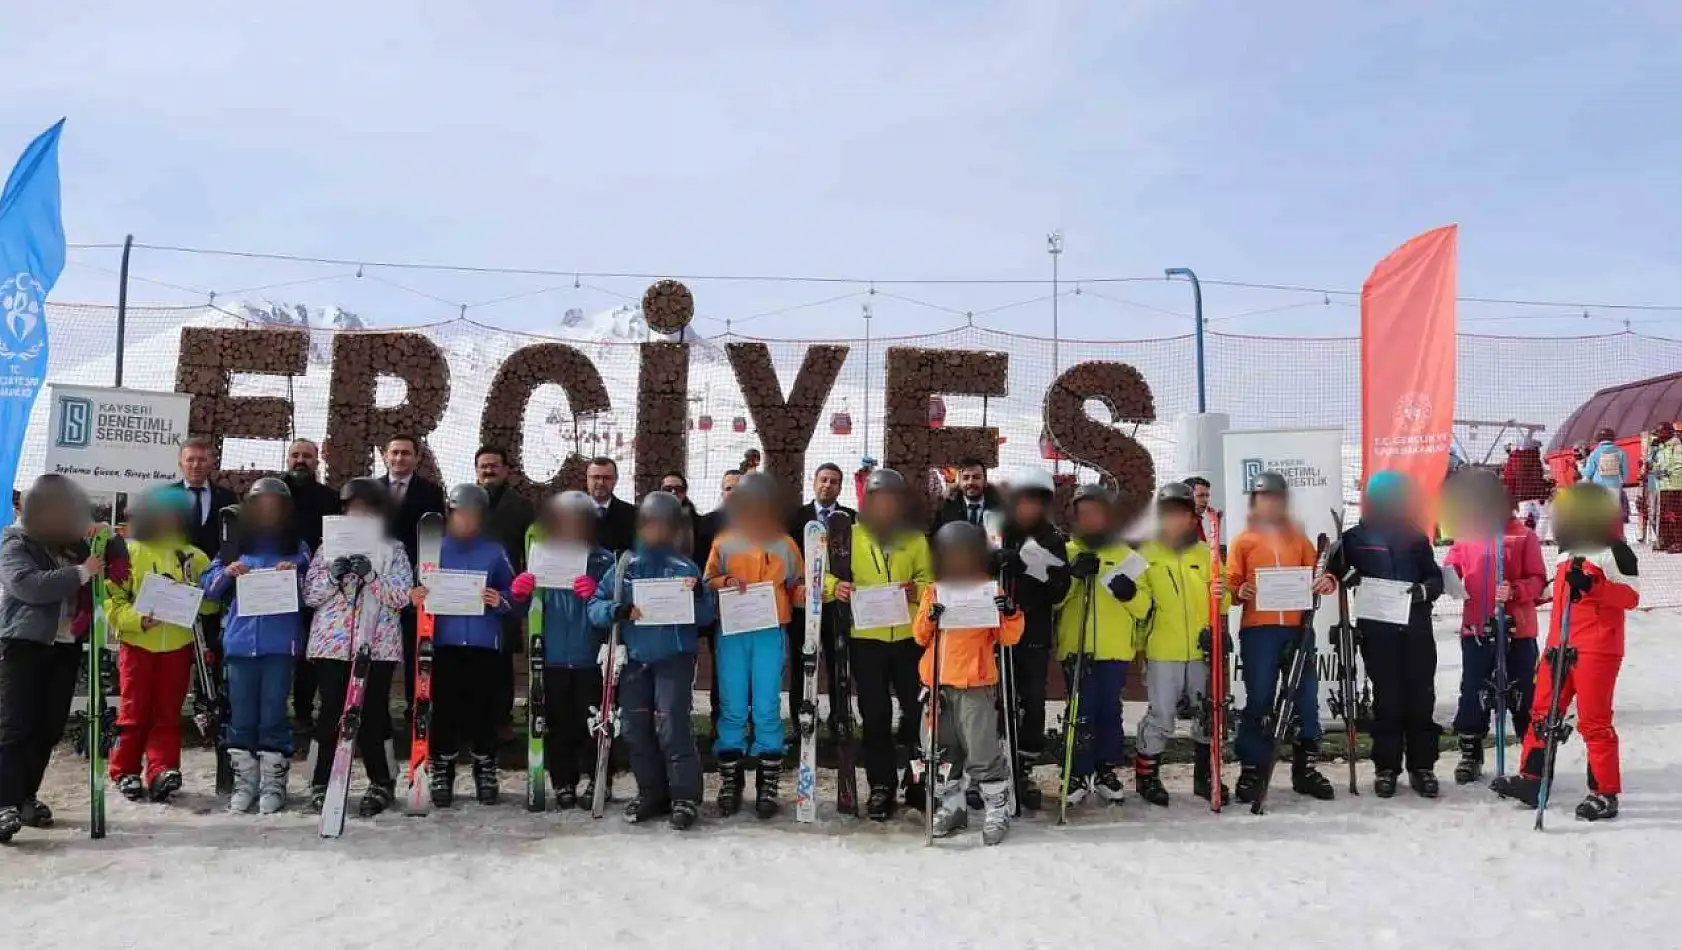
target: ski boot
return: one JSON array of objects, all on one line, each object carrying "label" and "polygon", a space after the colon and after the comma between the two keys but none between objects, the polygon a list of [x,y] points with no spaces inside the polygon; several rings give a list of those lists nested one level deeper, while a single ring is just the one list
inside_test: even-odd
[{"label": "ski boot", "polygon": [[879,822],[887,820],[893,814],[895,803],[894,789],[887,785],[877,785],[870,788],[865,808],[866,817],[870,820]]},{"label": "ski boot", "polygon": [[182,788],[183,780],[181,772],[177,769],[165,769],[152,779],[148,789],[148,795],[154,803],[164,804],[168,802],[171,796]]},{"label": "ski boot", "polygon": [[494,755],[482,755],[474,754],[472,768],[476,799],[480,805],[496,805],[500,797],[500,786],[496,761]]},{"label": "ski boot", "polygon": [[371,819],[388,809],[395,797],[395,784],[384,784],[374,783],[369,785],[359,803],[358,812],[359,817],[366,819]]},{"label": "ski boot", "polygon": [[1502,799],[1515,799],[1530,808],[1537,808],[1540,792],[1541,781],[1540,776],[1544,769],[1545,755],[1541,749],[1535,749],[1525,756],[1521,763],[1519,775],[1497,777],[1489,787]]},{"label": "ski boot", "polygon": [[951,781],[935,786],[936,810],[933,817],[933,835],[938,838],[948,837],[968,827],[968,819],[967,797],[962,788],[962,782]]},{"label": "ski boot", "polygon": [[1007,786],[1004,781],[982,783],[981,789],[985,808],[982,836],[984,845],[991,846],[1001,843],[1007,835],[1011,819]]},{"label": "ski boot", "polygon": [[[590,807],[594,801],[597,786],[593,775],[587,780],[585,789],[579,798],[581,807]],[[610,773],[605,782],[604,797],[604,802],[612,800],[612,779]]]},{"label": "ski boot", "polygon": [[20,819],[25,827],[40,829],[51,828],[54,824],[54,817],[50,808],[36,798],[31,798],[19,806]]},{"label": "ski boot", "polygon": [[903,786],[902,797],[903,803],[906,807],[919,812],[925,811],[927,806],[927,797],[924,782],[914,777],[908,768]]},{"label": "ski boot", "polygon": [[308,805],[310,812],[318,815],[322,813],[325,807],[328,790],[326,785],[312,785]]},{"label": "ski boot", "polygon": [[1320,800],[1331,800],[1336,796],[1332,783],[1315,766],[1318,761],[1319,745],[1316,740],[1298,742],[1294,745],[1291,778],[1292,789],[1296,792]]},{"label": "ski boot", "polygon": [[1615,819],[1619,811],[1618,795],[1592,792],[1576,807],[1575,814],[1576,819],[1590,822]]},{"label": "ski boot", "polygon": [[454,788],[456,776],[456,755],[431,755],[428,765],[430,795],[433,806],[439,808],[450,808],[454,801]]},{"label": "ski boot", "polygon": [[1135,788],[1140,797],[1148,803],[1156,806],[1165,807],[1169,804],[1170,798],[1160,779],[1160,757],[1140,755],[1136,758],[1135,773]]},{"label": "ski boot", "polygon": [[672,805],[664,799],[657,800],[646,798],[639,792],[627,805],[624,811],[624,819],[627,823],[634,824],[648,823],[658,818],[672,813]]},{"label": "ski boot", "polygon": [[0,809],[0,844],[8,844],[21,829],[23,825],[19,809],[15,806],[7,806]]},{"label": "ski boot", "polygon": [[1383,769],[1376,773],[1373,786],[1375,794],[1380,798],[1390,798],[1394,796],[1398,787],[1398,773],[1392,769]]},{"label": "ski boot", "polygon": [[758,819],[765,820],[774,817],[780,809],[779,796],[779,788],[782,769],[782,760],[780,755],[763,754],[759,757],[756,781],[756,799],[755,812]]},{"label": "ski boot", "polygon": [[683,799],[672,802],[668,823],[673,830],[680,831],[688,830],[696,823],[698,816],[698,803]]},{"label": "ski boot", "polygon": [[[1194,761],[1193,792],[1196,797],[1209,801],[1212,788],[1211,750],[1209,745],[1199,745],[1194,747]],[[1221,799],[1223,803],[1232,799],[1229,790],[1223,783],[1221,790]]]},{"label": "ski boot", "polygon": [[965,791],[965,804],[968,809],[978,811],[984,809],[984,803],[982,793],[979,786],[973,785]]},{"label": "ski boot", "polygon": [[744,762],[742,753],[738,751],[720,752],[717,761],[720,783],[716,799],[721,817],[729,818],[739,811],[744,789]]},{"label": "ski boot", "polygon": [[1092,790],[1109,805],[1121,805],[1125,799],[1125,786],[1112,768],[1106,767],[1099,771],[1092,781]]},{"label": "ski boot", "polygon": [[234,774],[234,788],[228,805],[230,813],[241,814],[252,812],[256,808],[260,792],[261,779],[257,755],[243,749],[230,749],[228,753],[229,762]]},{"label": "ski boot", "polygon": [[1454,774],[1456,784],[1465,785],[1474,782],[1481,776],[1484,758],[1483,736],[1469,734],[1461,734],[1456,737],[1460,758],[1455,767]]},{"label": "ski boot", "polygon": [[1034,778],[1031,761],[1027,761],[1031,753],[1023,752],[1022,756],[1024,760],[1020,765],[1020,770],[1017,780],[1017,800],[1023,810],[1038,811],[1043,808],[1043,793]]},{"label": "ski boot", "polygon": [[1409,778],[1410,786],[1415,793],[1423,798],[1434,799],[1438,797],[1440,789],[1439,782],[1433,770],[1425,769],[1416,769],[1409,772]]},{"label": "ski boot", "polygon": [[1241,766],[1240,773],[1235,785],[1234,790],[1236,800],[1245,804],[1253,804],[1259,794],[1261,781],[1259,767],[1246,764]]},{"label": "ski boot", "polygon": [[1093,780],[1091,776],[1077,776],[1069,779],[1066,801],[1068,806],[1073,807],[1081,804],[1093,791]]},{"label": "ski boot", "polygon": [[115,779],[115,785],[120,794],[126,799],[132,802],[139,802],[144,800],[146,792],[145,785],[140,775],[128,774],[120,776]]},{"label": "ski boot", "polygon": [[290,756],[279,752],[263,752],[258,755],[260,778],[260,792],[258,807],[260,813],[266,815],[278,813],[285,807],[289,774],[292,762]]},{"label": "ski boot", "polygon": [[555,806],[557,810],[571,810],[578,807],[580,801],[575,781],[557,784],[554,789]]}]

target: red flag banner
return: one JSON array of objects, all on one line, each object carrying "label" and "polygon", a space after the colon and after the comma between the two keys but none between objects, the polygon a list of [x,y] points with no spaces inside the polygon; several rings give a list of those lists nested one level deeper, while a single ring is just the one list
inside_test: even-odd
[{"label": "red flag banner", "polygon": [[1426,513],[1432,511],[1447,470],[1454,414],[1456,363],[1457,226],[1449,225],[1416,236],[1391,253],[1374,268],[1363,286],[1361,306],[1362,454],[1363,476],[1388,469],[1407,475],[1418,491]]}]

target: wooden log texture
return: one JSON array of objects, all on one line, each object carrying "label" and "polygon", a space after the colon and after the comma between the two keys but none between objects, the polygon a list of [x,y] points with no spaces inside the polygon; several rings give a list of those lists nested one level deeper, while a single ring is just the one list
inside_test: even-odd
[{"label": "wooden log texture", "polygon": [[662,279],[649,286],[642,299],[642,308],[645,321],[651,329],[661,333],[676,334],[691,323],[694,313],[694,299],[689,289],[677,280]]},{"label": "wooden log texture", "polygon": [[806,477],[806,451],[848,353],[847,346],[812,346],[807,349],[800,369],[785,399],[767,346],[762,343],[731,343],[725,348],[764,451],[764,470],[777,481],[794,505],[802,498]]},{"label": "wooden log texture", "polygon": [[[1154,399],[1148,384],[1134,367],[1119,362],[1096,361],[1077,364],[1059,375],[1045,394],[1043,420],[1050,439],[1069,459],[1096,467],[1116,495],[1117,523],[1130,524],[1151,502],[1155,489],[1155,471],[1151,454],[1133,438],[1114,426],[1125,423],[1145,424],[1155,421]],[[1111,424],[1104,424],[1087,415],[1085,402],[1097,399],[1111,414]],[[1062,494],[1072,493],[1072,484]]]},{"label": "wooden log texture", "polygon": [[[293,403],[285,397],[237,397],[229,395],[233,375],[240,372],[302,377],[308,370],[308,332],[289,328],[221,328],[183,327],[181,333],[175,392],[192,394],[189,419],[189,434],[214,439],[216,459],[221,459],[224,440],[229,437],[286,440],[293,435]],[[216,473],[216,482],[241,491],[257,478],[274,472],[235,470]]]},{"label": "wooden log texture", "polygon": [[[443,353],[431,339],[419,332],[338,333],[334,338],[326,440],[322,449],[330,484],[339,485],[350,479],[374,474],[373,458],[393,436],[406,435],[419,440],[419,474],[442,483],[436,459],[426,440],[442,418],[450,397],[450,370]],[[396,377],[407,385],[403,403],[385,409],[374,402],[379,377]]]},{"label": "wooden log texture", "polygon": [[533,394],[540,385],[553,384],[562,387],[574,418],[591,415],[611,409],[610,397],[594,364],[576,348],[556,342],[529,345],[514,352],[499,368],[488,393],[481,420],[480,444],[501,447],[507,454],[511,486],[535,505],[552,492],[583,488],[587,458],[570,452],[555,475],[544,481],[533,481],[524,468],[524,415]]},{"label": "wooden log texture", "polygon": [[685,472],[687,468],[687,386],[689,363],[689,344],[680,342],[652,342],[641,344],[637,402],[636,430],[634,437],[635,467],[634,486],[637,497],[658,488],[661,477],[668,472]]}]

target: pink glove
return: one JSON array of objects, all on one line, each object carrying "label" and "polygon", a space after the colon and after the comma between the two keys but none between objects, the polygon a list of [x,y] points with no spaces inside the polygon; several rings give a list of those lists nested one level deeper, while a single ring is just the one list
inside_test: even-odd
[{"label": "pink glove", "polygon": [[517,576],[511,584],[511,593],[516,600],[523,601],[529,600],[536,588],[536,580],[534,575],[528,571]]},{"label": "pink glove", "polygon": [[598,585],[595,579],[586,574],[582,574],[575,578],[572,588],[573,593],[581,599],[590,599],[597,590]]}]

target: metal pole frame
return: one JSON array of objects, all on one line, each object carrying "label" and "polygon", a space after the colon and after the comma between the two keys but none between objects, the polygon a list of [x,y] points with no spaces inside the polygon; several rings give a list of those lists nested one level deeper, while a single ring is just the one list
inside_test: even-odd
[{"label": "metal pole frame", "polygon": [[125,236],[120,262],[116,328],[114,386],[120,389],[123,385],[128,293],[130,264],[134,239],[131,233]]},{"label": "metal pole frame", "polygon": [[1194,298],[1194,314],[1195,326],[1194,331],[1197,393],[1197,410],[1200,414],[1207,411],[1206,383],[1205,326],[1200,282],[1194,272],[1189,268],[1167,268],[1164,272],[1166,280],[1179,276],[1187,278],[1192,286]]}]

